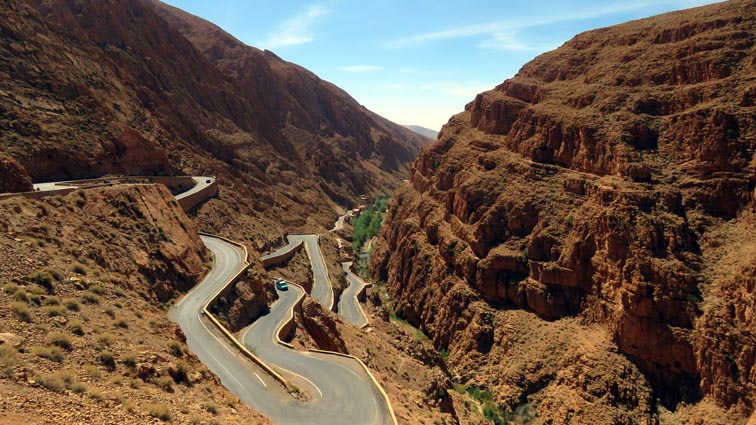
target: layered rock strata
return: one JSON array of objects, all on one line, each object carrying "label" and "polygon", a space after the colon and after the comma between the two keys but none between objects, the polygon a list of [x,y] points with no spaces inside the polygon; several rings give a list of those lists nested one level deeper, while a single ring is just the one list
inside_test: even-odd
[{"label": "layered rock strata", "polygon": [[[558,326],[605,347],[576,350],[602,353],[592,360],[608,373],[594,378],[617,394],[608,401],[578,393],[580,402],[605,409],[623,421],[656,415],[646,387],[669,408],[681,400],[696,402],[704,395],[723,407],[740,406],[748,413],[754,408],[752,334],[753,288],[749,283],[756,257],[746,243],[753,236],[756,129],[753,92],[756,82],[756,2],[732,1],[584,33],[524,66],[515,77],[480,95],[446,125],[436,143],[424,149],[412,168],[411,184],[396,192],[371,265],[378,278],[387,281],[398,311],[411,322],[428,330],[439,349],[448,347],[459,372],[474,379],[483,370],[492,374],[481,379],[497,390],[510,407],[531,399],[540,401],[539,413],[546,416],[561,408],[580,416],[589,411],[561,400],[546,402],[554,386],[584,387],[585,374],[566,374],[582,360],[549,358],[562,364],[533,385],[525,383],[541,372],[520,370],[514,380],[510,366],[494,367],[494,361],[511,362],[514,351],[555,350],[554,344],[576,345],[559,337],[542,345],[523,341],[511,330],[520,328],[543,336]],[[646,376],[627,391],[618,388],[639,372]],[[522,320],[539,322],[547,331],[534,330]]]}]

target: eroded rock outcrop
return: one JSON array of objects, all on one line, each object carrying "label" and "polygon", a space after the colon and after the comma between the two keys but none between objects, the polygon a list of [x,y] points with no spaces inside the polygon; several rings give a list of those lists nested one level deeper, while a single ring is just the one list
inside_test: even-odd
[{"label": "eroded rock outcrop", "polygon": [[[81,223],[90,230],[76,232],[72,225],[55,231],[72,241],[80,241],[82,250],[87,257],[100,266],[124,274],[130,289],[151,293],[160,301],[165,302],[192,288],[203,278],[207,270],[204,262],[210,259],[193,222],[189,219],[168,190],[162,185],[137,185],[122,189],[93,189],[75,192],[64,197],[63,202],[74,204],[83,216],[91,218],[93,222]],[[107,226],[115,227],[123,235],[103,230]],[[84,240],[90,234],[99,237],[98,241]],[[131,234],[145,235],[136,240],[128,239]],[[49,202],[58,203],[52,197]],[[118,238],[117,243],[108,243]]]},{"label": "eroded rock outcrop", "polygon": [[319,349],[343,353],[348,354],[345,344],[340,334],[333,317],[326,313],[321,304],[315,301],[311,297],[306,297],[302,303],[301,310],[301,316],[299,319],[302,323],[307,333],[313,340]]},{"label": "eroded rock outcrop", "polygon": [[249,268],[233,286],[229,294],[216,301],[212,308],[215,314],[218,314],[233,332],[238,332],[263,314],[269,312],[269,306],[277,297],[272,285],[265,285],[267,281],[259,265],[255,264]]},{"label": "eroded rock outcrop", "polygon": [[18,162],[11,158],[0,155],[0,193],[32,191],[33,187],[31,181],[26,171]]},{"label": "eroded rock outcrop", "polygon": [[[753,165],[756,123],[751,97],[756,59],[756,2],[736,1],[675,13],[581,34],[560,48],[530,61],[514,78],[479,96],[445,126],[437,143],[425,148],[413,166],[411,184],[397,191],[371,265],[380,279],[387,280],[398,311],[413,323],[426,329],[439,347],[448,347],[459,372],[497,389],[499,398],[514,407],[528,400],[539,404],[538,414],[561,422],[604,410],[620,422],[655,416],[646,385],[669,407],[681,400],[695,402],[705,395],[726,408],[737,404],[749,412],[754,408],[750,326],[753,301],[747,278],[756,259],[750,251],[740,252],[743,264],[728,280],[720,277],[722,256],[732,254],[736,240],[722,231],[752,235],[753,190],[756,180]],[[558,384],[574,388],[582,378],[567,372],[576,368],[576,359],[552,358],[560,367],[533,386],[520,383],[495,365],[512,361],[515,346],[526,356],[536,344],[512,339],[501,324],[536,319],[514,314],[512,309],[535,313],[546,330],[567,325],[564,331],[585,335],[578,322],[604,331],[592,337],[606,346],[600,353],[619,352],[621,356],[599,355],[591,362],[607,372],[590,379],[606,389],[642,372],[649,381],[608,401],[580,392],[573,394],[580,402],[550,399]],[[553,417],[555,409],[566,409],[568,416]],[[520,372],[527,382],[535,370]]]}]

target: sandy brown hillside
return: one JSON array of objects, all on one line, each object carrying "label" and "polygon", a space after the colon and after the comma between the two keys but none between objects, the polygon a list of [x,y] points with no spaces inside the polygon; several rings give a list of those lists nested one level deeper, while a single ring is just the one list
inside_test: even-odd
[{"label": "sandy brown hillside", "polygon": [[[186,38],[196,39],[188,29],[198,29],[208,42],[225,43],[233,39],[208,23],[194,19],[190,28],[178,18],[187,16],[175,10],[158,16],[155,5],[136,0],[66,2],[62,1],[10,0],[0,5],[3,19],[0,23],[0,151],[14,158],[34,181],[98,176],[109,173],[144,174],[216,174],[224,181],[220,200],[205,206],[199,215],[202,228],[231,234],[231,230],[250,229],[250,238],[263,245],[283,233],[283,227],[301,226],[308,223],[326,226],[335,215],[334,206],[362,193],[391,190],[406,175],[408,163],[426,140],[370,113],[342,91],[301,68],[241,44],[212,56]],[[204,28],[215,29],[210,38]]]},{"label": "sandy brown hillside", "polygon": [[518,419],[518,412],[529,411],[535,423],[702,423],[743,423],[756,407],[754,337],[754,210],[756,127],[756,1],[735,1],[674,13],[580,34],[560,48],[530,61],[514,78],[475,99],[443,129],[438,142],[424,149],[413,167],[411,183],[397,192],[372,263],[376,275],[387,282],[400,314],[428,331],[438,348],[449,348],[451,368],[466,382],[490,388],[498,402]]},{"label": "sandy brown hillside", "polygon": [[169,192],[163,186],[135,186],[128,188],[83,190],[68,195],[35,200],[18,197],[0,200],[0,410],[0,424],[106,423],[139,424],[167,421],[178,423],[270,423],[243,405],[221,385],[217,377],[204,367],[183,343],[180,329],[166,317],[167,303],[200,281],[212,260],[199,239],[195,226],[179,207]]}]

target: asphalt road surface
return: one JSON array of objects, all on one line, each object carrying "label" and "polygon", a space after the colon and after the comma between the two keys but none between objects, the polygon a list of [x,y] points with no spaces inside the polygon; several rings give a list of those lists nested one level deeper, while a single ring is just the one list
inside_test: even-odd
[{"label": "asphalt road surface", "polygon": [[183,198],[191,195],[202,190],[213,182],[215,181],[215,177],[205,176],[192,176],[192,180],[194,181],[195,185],[190,189],[175,196],[176,199],[179,200]]},{"label": "asphalt road surface", "polygon": [[[87,182],[94,183],[100,179],[91,179],[89,180],[63,181],[59,182],[37,183],[33,185],[35,191],[46,191],[66,189],[76,188],[85,186]],[[200,191],[215,181],[215,177],[207,176],[193,176],[191,177],[195,184],[192,188],[174,197],[178,200]],[[150,177],[144,177],[148,179]]]},{"label": "asphalt road surface", "polygon": [[345,289],[340,298],[338,306],[338,312],[351,323],[359,327],[367,325],[368,321],[357,299],[357,295],[366,283],[352,273],[349,269],[352,263],[342,263],[342,267],[346,275],[349,286]]},{"label": "asphalt road surface", "polygon": [[299,241],[292,241],[289,237],[288,244],[282,247],[271,253],[261,256],[261,261],[264,261],[269,258],[278,256],[288,252],[295,248],[299,243]]},{"label": "asphalt road surface", "polygon": [[247,359],[241,356],[201,313],[203,305],[235,274],[244,267],[243,252],[234,245],[217,238],[203,236],[202,240],[214,255],[213,268],[207,277],[170,310],[169,317],[180,325],[187,338],[187,344],[203,363],[220,377],[222,383],[245,403],[279,424],[391,424],[391,417],[384,399],[367,374],[355,360],[332,355],[296,351],[278,344],[275,339],[275,334],[283,321],[289,317],[292,308],[302,290],[292,285],[288,291],[278,291],[280,299],[273,304],[269,313],[259,318],[242,333],[242,342],[259,357],[308,394],[312,398],[305,403],[284,392],[284,388]]},{"label": "asphalt road surface", "polygon": [[[187,339],[187,344],[203,363],[220,377],[222,383],[245,403],[256,408],[269,404],[279,406],[288,397],[284,389],[264,372],[240,354],[202,313],[203,306],[227,281],[244,267],[244,252],[234,245],[217,238],[201,236],[204,243],[214,256],[213,267],[205,279],[181,299],[169,312],[169,317],[180,326]],[[269,396],[259,397],[267,393],[271,390]]]},{"label": "asphalt road surface", "polygon": [[297,424],[342,424],[346,425],[369,424],[392,424],[388,408],[383,397],[359,363],[353,359],[321,353],[297,351],[274,342],[276,333],[280,327],[290,316],[290,311],[304,290],[291,284],[288,290],[284,291],[277,290],[279,299],[272,307],[269,313],[257,319],[241,333],[241,341],[258,356],[309,395],[310,401],[288,406],[286,418],[271,417],[275,422]]},{"label": "asphalt road surface", "polygon": [[296,243],[300,240],[304,242],[310,261],[313,274],[313,287],[311,297],[318,301],[328,310],[333,310],[334,304],[334,298],[333,291],[324,260],[318,244],[318,235],[311,234],[309,235],[289,235],[288,239],[290,243]]},{"label": "asphalt road surface", "polygon": [[47,183],[41,183],[33,184],[34,191],[46,191],[66,189],[72,188],[76,188],[78,186],[66,185],[66,182],[51,182]]},{"label": "asphalt road surface", "polygon": [[335,223],[333,228],[329,231],[333,232],[341,230],[343,228],[344,224],[346,218],[349,217],[353,216],[353,212],[354,211],[350,210],[343,215],[339,217]]}]

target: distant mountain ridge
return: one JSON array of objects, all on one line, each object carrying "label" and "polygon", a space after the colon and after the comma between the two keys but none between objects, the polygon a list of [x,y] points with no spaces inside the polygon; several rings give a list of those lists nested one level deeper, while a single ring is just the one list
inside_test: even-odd
[{"label": "distant mountain ridge", "polygon": [[403,125],[404,127],[433,140],[437,140],[439,132],[428,128],[417,125]]},{"label": "distant mountain ridge", "polygon": [[[212,23],[156,0],[144,0],[154,7],[155,12],[176,28],[212,63],[222,72],[232,78],[236,88],[244,97],[257,100],[265,107],[276,126],[281,129],[285,139],[300,153],[306,157],[315,156],[317,170],[325,177],[341,182],[342,178],[333,172],[344,173],[357,171],[353,165],[355,159],[367,161],[388,172],[404,174],[408,164],[428,141],[398,125],[364,108],[344,91],[302,67],[283,60],[273,53],[246,45]],[[377,176],[356,180],[367,192]],[[311,146],[319,141],[325,142],[324,146]],[[287,131],[296,128],[296,132]]]},{"label": "distant mountain ridge", "polygon": [[[409,164],[428,140],[365,109],[342,90],[298,66],[281,60],[274,54],[246,46],[208,22],[161,3],[141,0],[56,2],[32,0],[10,0],[0,5],[2,14],[0,47],[1,151],[14,159],[34,182],[89,177],[107,174],[215,174],[235,193],[221,191],[221,202],[202,206],[209,210],[200,220],[219,231],[229,226],[260,227],[258,242],[266,239],[262,228],[281,230],[277,221],[304,226],[309,220],[328,226],[336,204],[349,205],[356,193],[388,193],[407,176]],[[272,205],[287,213],[275,220],[268,219]],[[231,207],[241,209],[237,215],[225,212]]]}]

